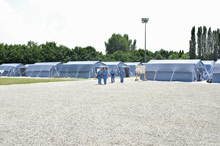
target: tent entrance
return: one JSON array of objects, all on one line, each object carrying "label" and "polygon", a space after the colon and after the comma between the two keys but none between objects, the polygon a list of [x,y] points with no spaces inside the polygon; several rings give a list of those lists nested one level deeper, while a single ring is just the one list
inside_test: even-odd
[{"label": "tent entrance", "polygon": [[124,69],[125,73],[125,77],[129,77],[130,73],[130,68],[127,66],[121,66],[120,68],[119,66],[119,71],[123,69]]},{"label": "tent entrance", "polygon": [[0,70],[0,78],[4,72],[4,70]]},{"label": "tent entrance", "polygon": [[125,72],[125,77],[129,77],[130,73],[130,68],[128,67],[126,67],[124,68]]},{"label": "tent entrance", "polygon": [[106,66],[100,66],[95,68],[95,71],[97,74],[100,69],[104,70],[105,67],[108,73],[109,72],[109,68]]}]

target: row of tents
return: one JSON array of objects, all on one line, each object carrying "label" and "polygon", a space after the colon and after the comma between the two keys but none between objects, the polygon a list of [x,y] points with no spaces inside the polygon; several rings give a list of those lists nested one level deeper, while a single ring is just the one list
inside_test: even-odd
[{"label": "row of tents", "polygon": [[133,65],[134,70],[130,70],[130,66],[122,62],[109,62],[89,61],[70,61],[66,63],[55,62],[51,62],[39,63],[23,65],[24,64],[4,64],[0,65],[0,72],[1,76],[10,76],[8,77],[15,76],[38,77],[62,77],[83,78],[93,78],[96,76],[98,69],[103,68],[107,68],[109,72],[113,67],[116,72],[116,76],[118,76],[121,69],[122,69],[123,67],[126,72],[126,76],[131,76],[135,75],[135,69],[136,65],[142,65],[142,63],[135,63],[135,65]]},{"label": "row of tents", "polygon": [[116,71],[116,76],[118,76],[121,69],[124,68],[127,77],[136,75],[136,66],[145,66],[145,75],[147,80],[164,81],[187,81],[185,82],[201,81],[205,80],[216,83],[220,83],[220,60],[216,61],[186,60],[152,60],[147,63],[133,62],[110,62],[88,61],[70,61],[66,63],[54,62],[39,63],[23,65],[24,64],[4,64],[0,65],[0,76],[15,76],[38,77],[61,77],[84,78],[94,78],[96,75],[98,69],[106,67],[110,71],[113,67]]}]

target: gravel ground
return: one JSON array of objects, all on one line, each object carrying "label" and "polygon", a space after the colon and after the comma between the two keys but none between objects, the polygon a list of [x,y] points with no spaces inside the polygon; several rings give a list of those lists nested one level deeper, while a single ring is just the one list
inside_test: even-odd
[{"label": "gravel ground", "polygon": [[133,78],[128,78],[123,85],[117,79],[115,84],[101,85],[97,85],[97,80],[87,80],[71,82],[44,83],[24,85],[18,85],[0,86],[0,146],[76,146],[81,145],[96,146],[128,146],[132,145],[155,146],[161,145],[190,146],[220,146],[220,84],[196,83],[166,82],[161,82],[141,81],[135,82]]}]

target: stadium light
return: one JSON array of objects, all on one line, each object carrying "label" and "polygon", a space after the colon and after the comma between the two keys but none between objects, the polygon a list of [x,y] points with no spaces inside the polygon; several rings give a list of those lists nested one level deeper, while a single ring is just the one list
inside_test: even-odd
[{"label": "stadium light", "polygon": [[146,24],[148,23],[149,19],[150,18],[142,18],[142,23],[145,23],[145,47],[144,58],[144,62],[146,62]]}]

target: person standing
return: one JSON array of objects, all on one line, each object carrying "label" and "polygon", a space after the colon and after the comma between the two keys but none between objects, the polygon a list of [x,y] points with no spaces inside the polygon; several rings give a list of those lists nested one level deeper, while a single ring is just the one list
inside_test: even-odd
[{"label": "person standing", "polygon": [[122,70],[121,68],[119,75],[120,73],[120,82],[123,83],[124,82],[124,78],[125,72],[123,67]]},{"label": "person standing", "polygon": [[104,68],[104,69],[102,73],[103,73],[103,78],[105,86],[107,82],[108,73],[105,67]]},{"label": "person standing", "polygon": [[102,77],[102,69],[100,68],[97,74],[98,82],[99,85],[103,84],[101,83]]},{"label": "person standing", "polygon": [[111,83],[114,83],[115,81],[115,72],[113,67],[110,73],[111,75]]}]

